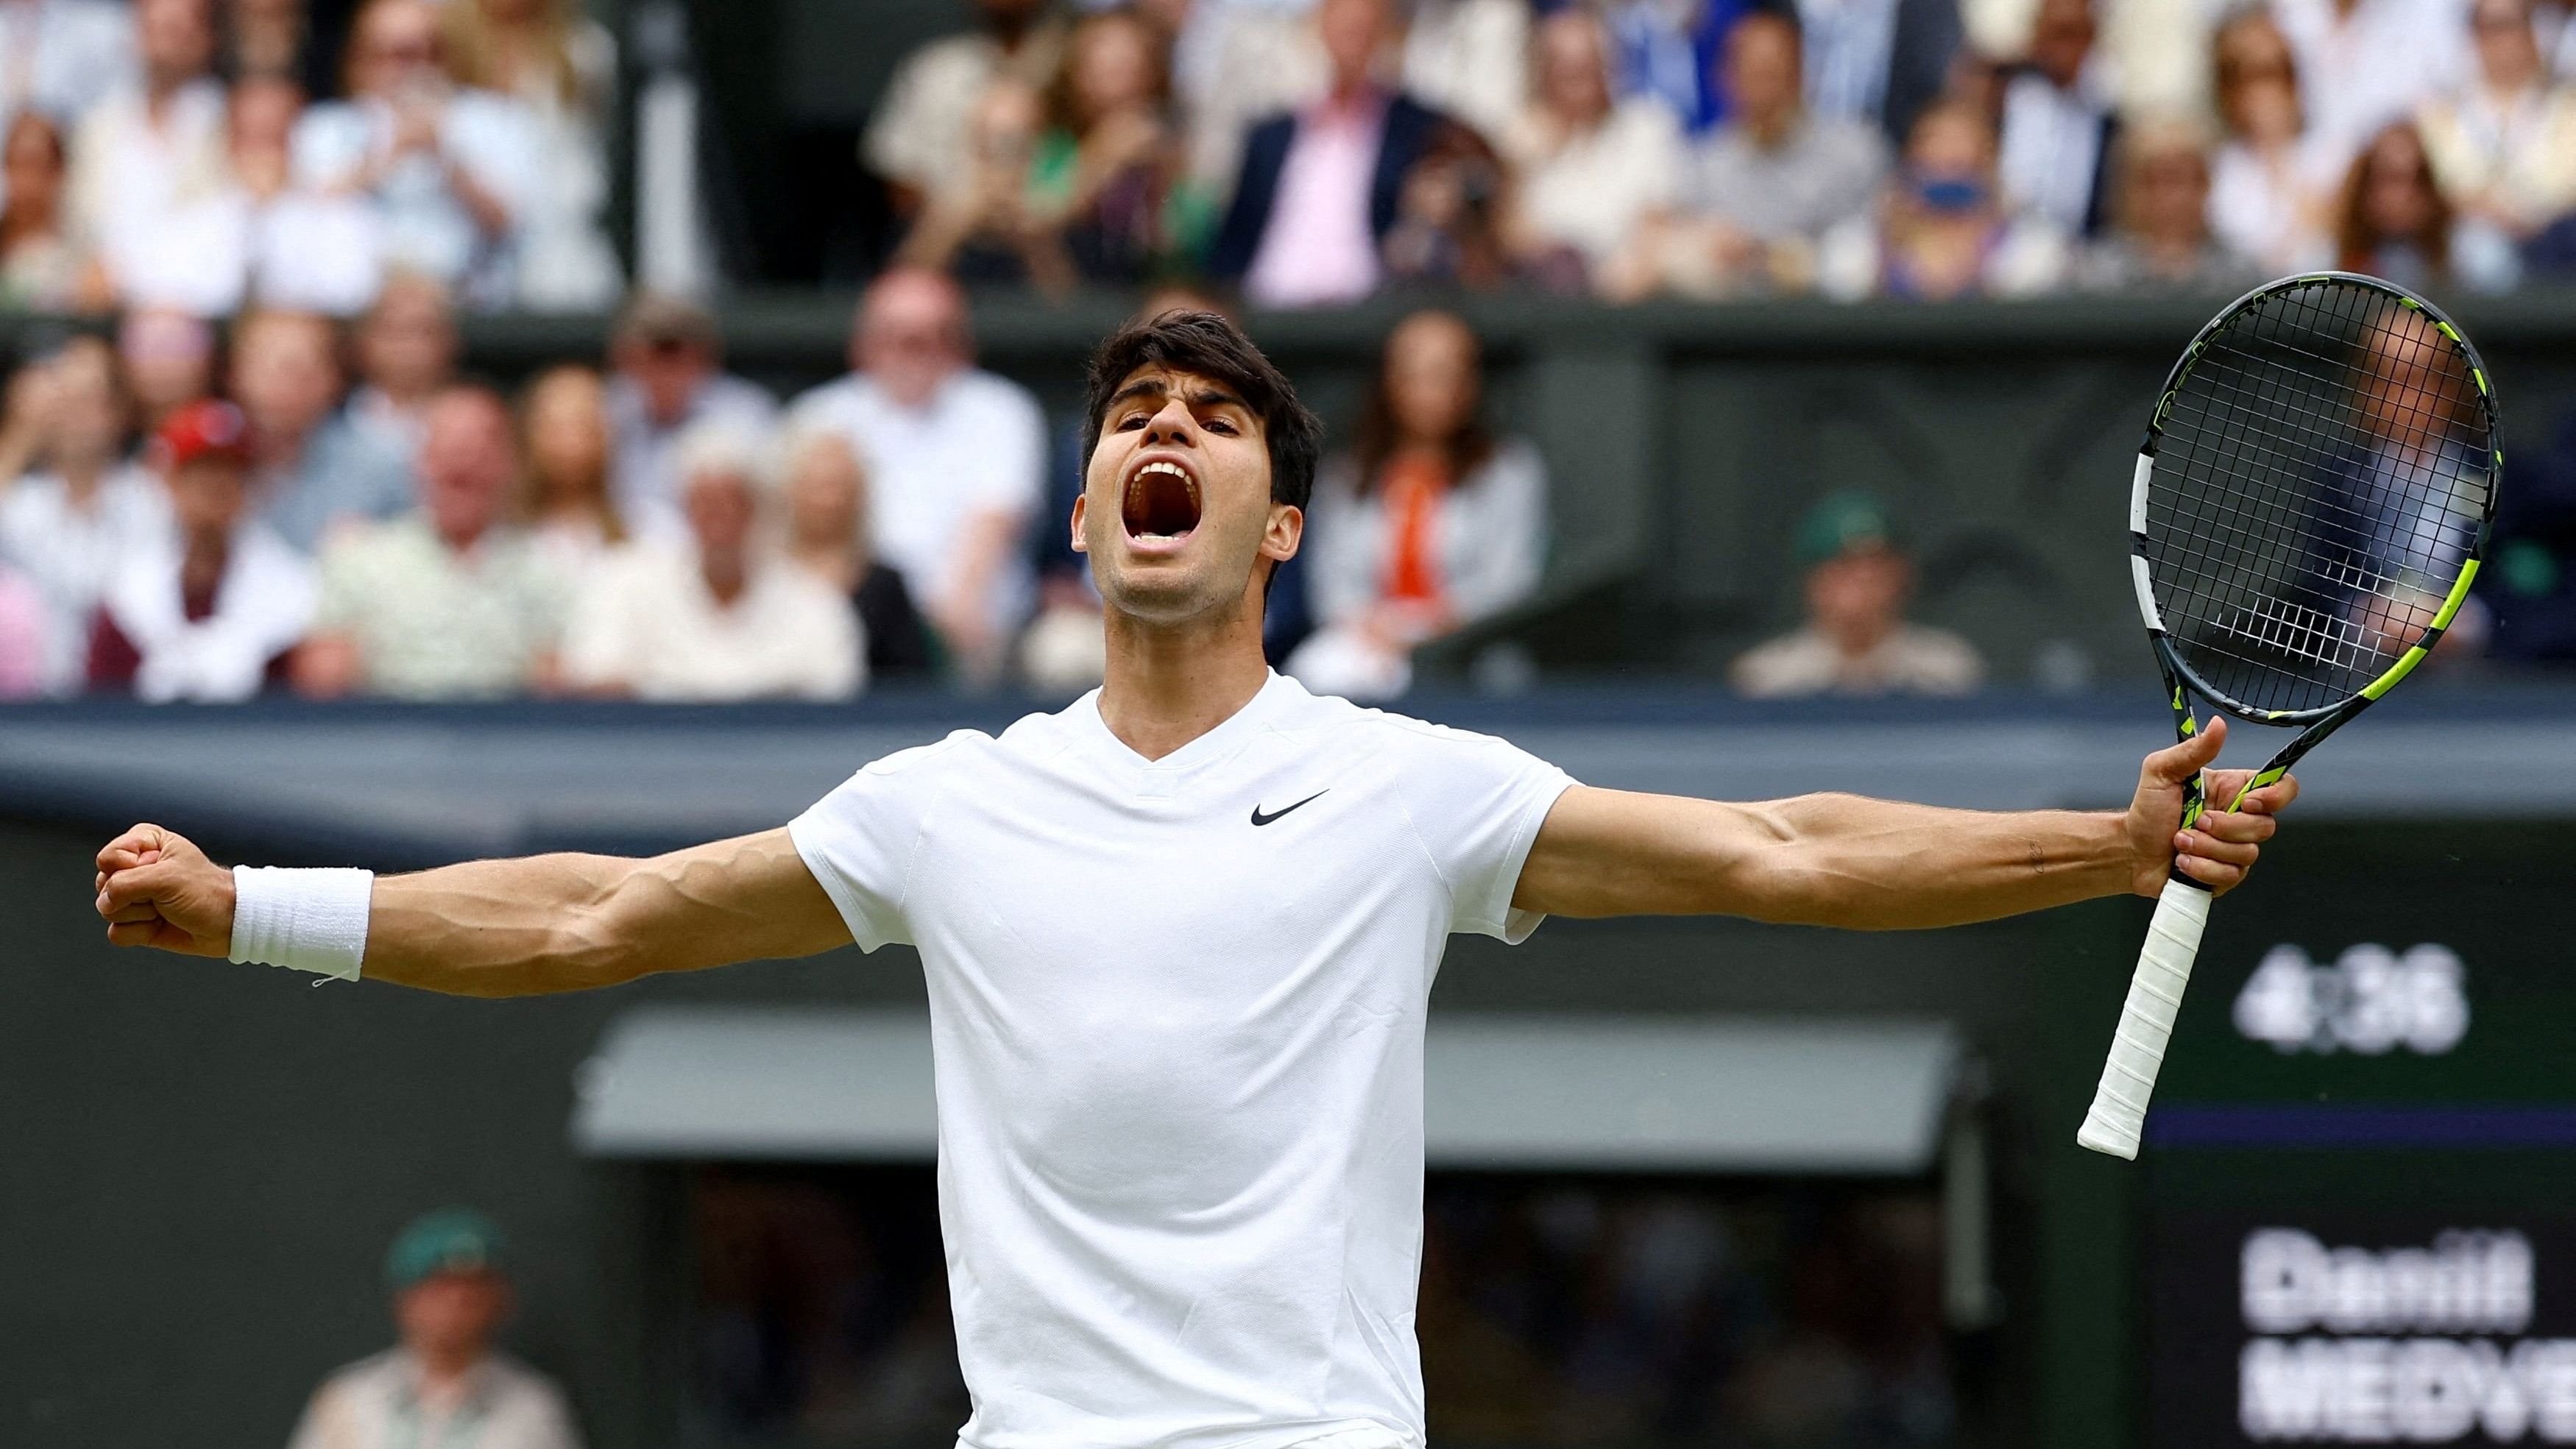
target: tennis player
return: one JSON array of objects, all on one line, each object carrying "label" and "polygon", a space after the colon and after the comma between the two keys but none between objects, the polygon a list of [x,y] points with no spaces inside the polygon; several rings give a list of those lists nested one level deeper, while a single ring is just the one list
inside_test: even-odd
[{"label": "tennis player", "polygon": [[[1413,1319],[1421,1245],[1425,999],[1451,933],[1524,940],[1545,915],[1710,914],[1862,928],[1936,927],[2125,892],[2155,895],[2171,866],[2219,890],[2241,880],[2297,788],[2287,779],[2180,830],[2180,782],[2216,757],[2224,727],[2148,757],[2126,812],[1981,813],[1828,795],[1744,805],[1588,788],[1505,742],[1320,698],[1265,668],[1260,632],[1267,580],[1297,549],[1320,433],[1282,375],[1225,319],[1171,312],[1111,337],[1089,371],[1086,486],[1069,522],[1106,602],[1108,682],[1066,709],[875,760],[784,828],[643,860],[560,854],[375,878],[364,872],[221,868],[173,832],[139,824],[99,853],[98,903],[112,941],[484,997],[570,991],[739,961],[899,943],[916,946],[928,977],[939,1111],[939,1197],[959,1351],[975,1408],[960,1440],[969,1449],[1420,1449],[1426,1429]],[[2212,798],[2230,799],[2242,772],[2217,772]]]}]

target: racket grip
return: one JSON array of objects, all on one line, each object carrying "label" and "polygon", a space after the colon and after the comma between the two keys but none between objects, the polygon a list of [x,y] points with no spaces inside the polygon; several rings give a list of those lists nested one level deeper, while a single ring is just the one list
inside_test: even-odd
[{"label": "racket grip", "polygon": [[2180,879],[2168,879],[2162,890],[2131,983],[2097,1091],[2076,1139],[2083,1148],[2133,1160],[2139,1147],[2144,1116],[2201,941],[2213,896],[2208,889]]}]

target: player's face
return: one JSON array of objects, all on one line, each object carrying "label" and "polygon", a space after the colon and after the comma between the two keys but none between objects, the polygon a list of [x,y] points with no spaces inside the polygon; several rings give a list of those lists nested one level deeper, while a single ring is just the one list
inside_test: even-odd
[{"label": "player's face", "polygon": [[1258,597],[1257,559],[1285,560],[1295,552],[1303,521],[1299,509],[1271,502],[1267,442],[1259,419],[1229,386],[1212,379],[1150,365],[1130,375],[1112,397],[1072,520],[1072,547],[1090,555],[1096,582],[1108,607],[1141,619],[1168,623],[1194,618]]}]

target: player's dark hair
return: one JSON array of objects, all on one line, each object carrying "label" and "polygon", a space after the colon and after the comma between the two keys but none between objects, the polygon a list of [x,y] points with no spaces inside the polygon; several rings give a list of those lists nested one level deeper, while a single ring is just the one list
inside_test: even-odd
[{"label": "player's dark hair", "polygon": [[1271,467],[1270,500],[1304,509],[1310,498],[1323,433],[1319,419],[1299,401],[1289,381],[1233,322],[1213,312],[1174,310],[1125,326],[1101,345],[1089,362],[1082,454],[1087,463],[1097,445],[1112,395],[1138,368],[1158,366],[1211,379],[1235,391],[1261,422]]}]

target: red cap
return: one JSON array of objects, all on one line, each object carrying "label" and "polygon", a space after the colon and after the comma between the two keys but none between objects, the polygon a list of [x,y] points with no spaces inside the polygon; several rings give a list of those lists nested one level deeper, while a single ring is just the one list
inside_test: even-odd
[{"label": "red cap", "polygon": [[156,444],[165,466],[174,468],[212,457],[245,463],[249,461],[248,425],[241,411],[229,402],[203,400],[183,405],[170,413],[156,433]]}]

